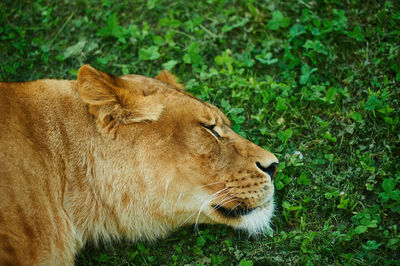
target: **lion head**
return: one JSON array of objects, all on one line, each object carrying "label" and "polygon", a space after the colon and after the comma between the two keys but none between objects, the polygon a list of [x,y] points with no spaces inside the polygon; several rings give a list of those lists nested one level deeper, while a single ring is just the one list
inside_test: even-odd
[{"label": "lion head", "polygon": [[[144,236],[149,238],[186,224],[211,223],[225,224],[239,229],[243,229],[252,234],[268,229],[274,208],[274,189],[273,180],[278,168],[278,160],[272,153],[241,137],[232,130],[230,121],[217,107],[202,101],[182,89],[182,85],[177,83],[174,76],[164,70],[154,79],[136,75],[117,77],[103,73],[85,64],[80,70],[78,77],[78,90],[81,97],[86,104],[99,133],[94,139],[90,157],[87,161],[88,171],[92,176],[90,185],[97,191],[97,195],[112,215],[107,217],[108,221],[103,223],[119,234],[127,234],[136,237]],[[116,225],[111,225],[113,218]]]}]

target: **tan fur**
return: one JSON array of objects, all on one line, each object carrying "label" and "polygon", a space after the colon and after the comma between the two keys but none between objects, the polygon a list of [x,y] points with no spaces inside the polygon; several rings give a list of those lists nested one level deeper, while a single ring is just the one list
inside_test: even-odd
[{"label": "tan fur", "polygon": [[183,84],[178,83],[176,77],[168,71],[167,70],[163,70],[154,78],[157,79],[166,83],[176,88],[180,89],[184,89],[184,88]]},{"label": "tan fur", "polygon": [[[242,138],[232,131],[229,120],[215,107],[199,100],[182,89],[170,72],[163,72],[155,79],[134,75],[115,77],[101,72],[85,64],[80,70],[77,81],[57,80],[44,80],[22,83],[0,83],[0,265],[73,265],[74,256],[87,240],[107,240],[123,237],[131,239],[156,239],[185,224],[204,223],[221,223],[256,233],[267,228],[273,211],[273,186],[271,177],[256,166],[256,161],[265,167],[277,161],[276,157],[267,151]],[[245,207],[254,209],[251,213],[232,217],[223,214],[214,206],[222,206],[228,210]],[[210,126],[216,124],[214,130],[223,138],[218,138],[213,132],[201,125]]]}]

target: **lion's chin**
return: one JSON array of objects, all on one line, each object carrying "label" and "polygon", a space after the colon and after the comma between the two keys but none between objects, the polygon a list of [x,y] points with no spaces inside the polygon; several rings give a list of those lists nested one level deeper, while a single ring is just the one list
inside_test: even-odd
[{"label": "lion's chin", "polygon": [[233,227],[238,229],[247,231],[251,235],[256,235],[267,231],[271,231],[270,225],[274,210],[274,202],[272,198],[271,200],[263,205],[256,208],[251,212],[246,215],[241,216],[241,221],[238,225],[233,225]]},{"label": "lion's chin", "polygon": [[211,206],[213,209],[212,213],[214,217],[209,217],[218,223],[225,224],[237,229],[246,231],[250,235],[257,235],[263,233],[267,231],[271,231],[270,223],[273,215],[274,209],[274,202],[272,197],[270,200],[262,205],[252,209],[248,209],[230,210],[220,206]]}]

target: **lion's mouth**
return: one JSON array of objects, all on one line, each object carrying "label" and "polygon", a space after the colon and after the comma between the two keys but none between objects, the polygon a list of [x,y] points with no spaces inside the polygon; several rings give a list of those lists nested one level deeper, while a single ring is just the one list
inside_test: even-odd
[{"label": "lion's mouth", "polygon": [[224,216],[233,218],[243,216],[248,214],[252,212],[255,208],[240,207],[229,209],[219,205],[212,205],[212,207]]}]

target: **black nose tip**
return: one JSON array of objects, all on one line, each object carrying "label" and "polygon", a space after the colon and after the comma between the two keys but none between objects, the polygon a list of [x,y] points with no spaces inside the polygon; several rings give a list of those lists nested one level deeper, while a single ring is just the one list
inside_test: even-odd
[{"label": "black nose tip", "polygon": [[266,173],[273,179],[278,169],[278,163],[272,163],[267,167],[262,166],[260,162],[256,162],[257,167],[262,170],[262,171]]}]

